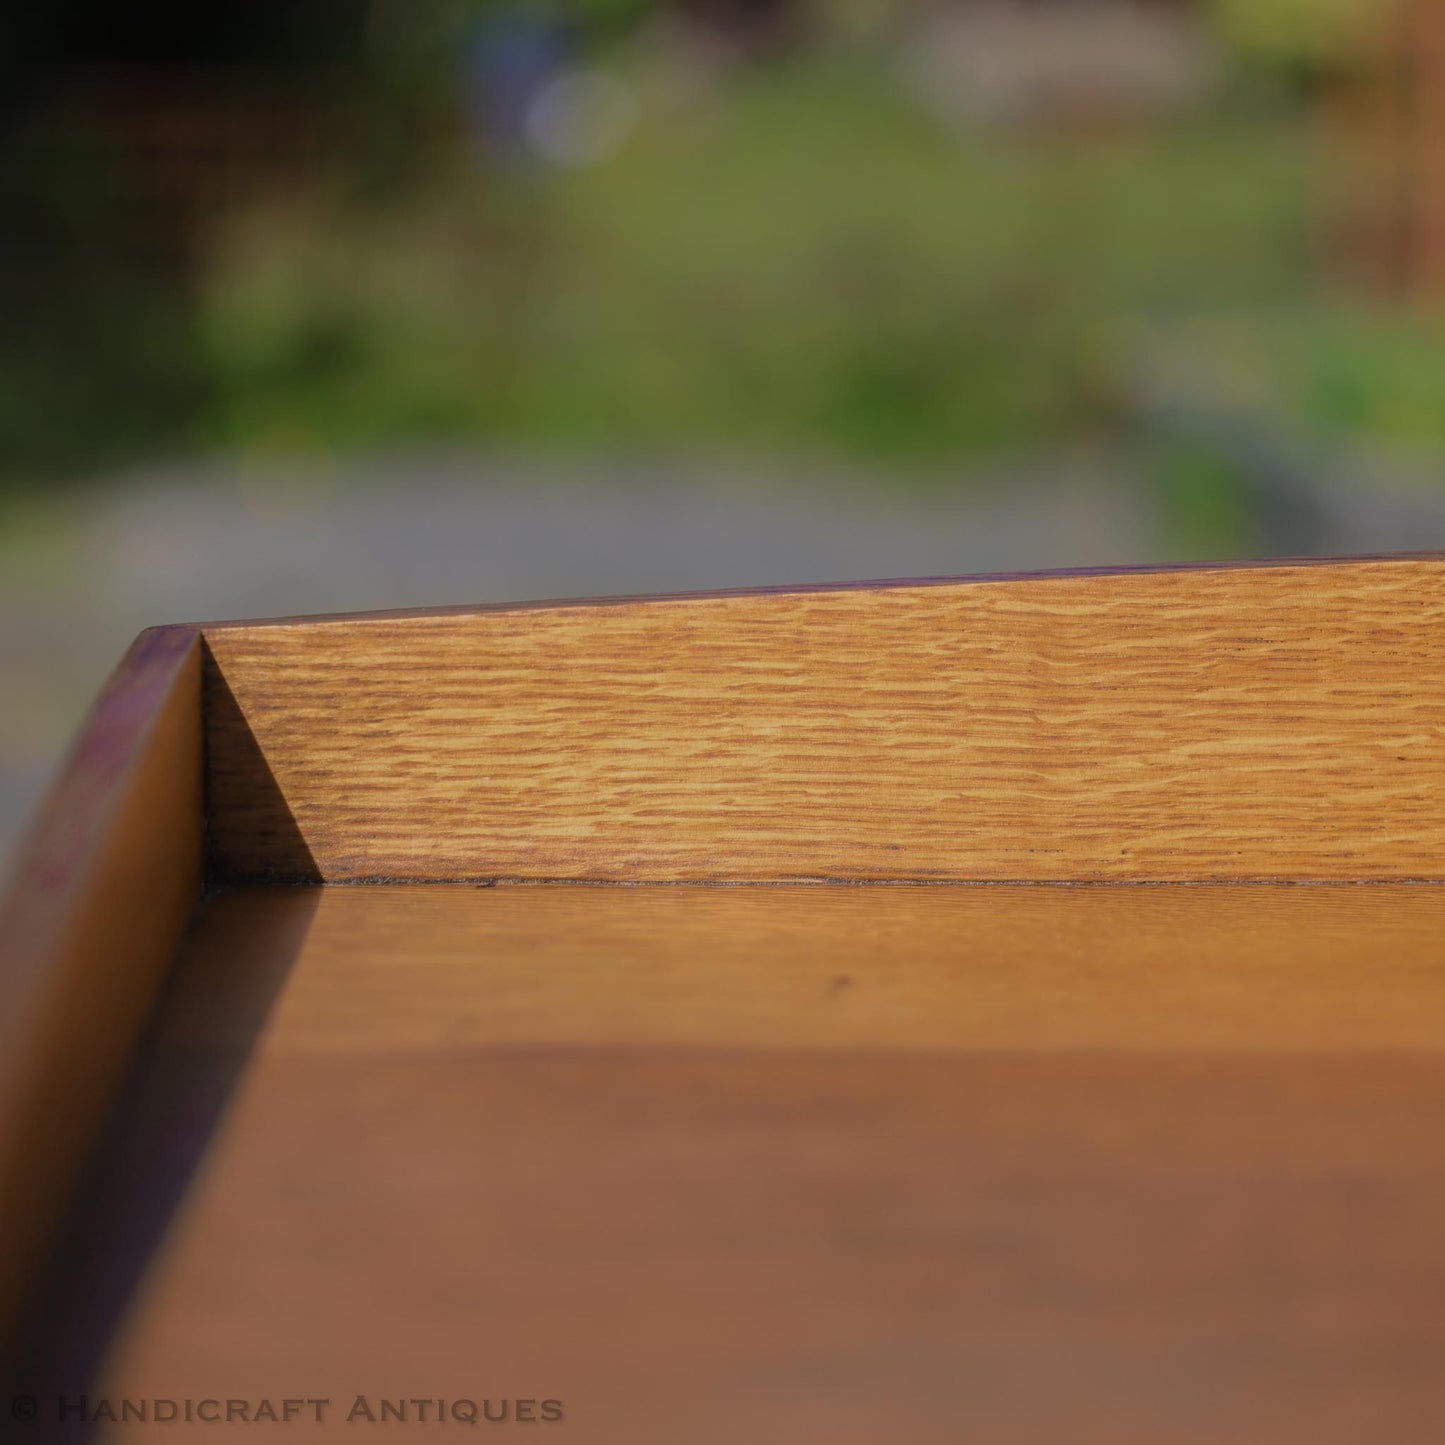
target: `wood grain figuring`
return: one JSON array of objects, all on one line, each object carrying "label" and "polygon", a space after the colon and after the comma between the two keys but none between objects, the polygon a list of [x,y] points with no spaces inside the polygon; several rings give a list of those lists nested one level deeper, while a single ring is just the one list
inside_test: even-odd
[{"label": "wood grain figuring", "polygon": [[617,880],[1445,879],[1445,561],[1417,558],[762,593],[207,629],[212,860],[218,876],[428,879],[506,877]]},{"label": "wood grain figuring", "polygon": [[[567,1439],[601,1442],[987,1441],[1004,1445],[1431,1442],[1445,1430],[1442,1381],[1445,1044],[1436,887],[1372,888],[918,889],[311,889],[214,897],[189,943],[148,1049],[87,1239],[105,1249],[108,1218],[176,1172],[176,1152],[196,1171],[90,1398],[326,1398],[330,1414],[307,1435],[355,1439],[354,1399],[561,1398]],[[197,1153],[195,1099],[227,1097],[205,1151]],[[240,1423],[165,1426],[177,1441],[257,1433]],[[863,1009],[825,986],[846,968]],[[435,1422],[386,1427],[430,1438]],[[596,978],[579,960],[595,944]]]},{"label": "wood grain figuring", "polygon": [[192,628],[158,628],[142,634],[110,679],[21,850],[0,907],[0,1295],[0,1357],[2,1361],[21,1296],[116,1087],[179,938],[200,897],[202,874],[202,784],[199,637]]}]

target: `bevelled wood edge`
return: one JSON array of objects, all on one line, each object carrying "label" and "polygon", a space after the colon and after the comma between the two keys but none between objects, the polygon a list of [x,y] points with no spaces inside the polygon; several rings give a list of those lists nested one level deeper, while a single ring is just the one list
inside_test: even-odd
[{"label": "bevelled wood edge", "polygon": [[199,633],[189,626],[153,627],[140,635],[106,684],[18,854],[0,899],[0,1296],[0,1360],[9,1355],[21,1302],[126,1064],[203,888],[203,777]]}]

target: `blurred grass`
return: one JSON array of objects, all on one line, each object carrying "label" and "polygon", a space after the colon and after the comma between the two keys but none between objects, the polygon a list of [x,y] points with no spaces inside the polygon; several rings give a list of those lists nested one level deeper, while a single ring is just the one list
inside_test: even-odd
[{"label": "blurred grass", "polygon": [[1311,306],[1204,318],[1165,329],[1162,343],[1176,354],[1191,358],[1202,400],[1298,433],[1366,445],[1403,456],[1438,457],[1445,443],[1445,311],[1424,306],[1404,307],[1337,300]]},{"label": "blurred grass", "polygon": [[1303,119],[1287,108],[1228,105],[1144,128],[1079,135],[1045,131],[955,132],[921,111],[882,64],[813,59],[761,66],[689,103],[661,100],[645,69],[636,71],[643,121],[622,154],[592,169],[517,169],[442,156],[402,205],[346,201],[251,217],[226,239],[199,297],[199,339],[209,398],[191,433],[202,446],[338,449],[441,436],[570,449],[714,449],[840,457],[922,469],[988,452],[1062,446],[1125,426],[1113,346],[1120,322],[1287,304],[1304,298],[1309,165]]}]

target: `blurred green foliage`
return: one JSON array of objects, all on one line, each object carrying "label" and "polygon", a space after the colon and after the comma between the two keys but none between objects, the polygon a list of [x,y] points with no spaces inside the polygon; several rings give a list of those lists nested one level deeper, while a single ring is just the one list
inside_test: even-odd
[{"label": "blurred green foliage", "polygon": [[1257,475],[1246,474],[1231,456],[1197,436],[1154,434],[1144,448],[1143,462],[1156,494],[1165,533],[1185,556],[1266,555],[1275,550],[1268,526],[1270,501]]},{"label": "blurred green foliage", "polygon": [[[1317,230],[1309,95],[1297,87],[1228,83],[1203,105],[1129,123],[961,125],[930,111],[882,43],[821,42],[719,66],[660,54],[642,21],[656,0],[578,0],[567,9],[583,56],[621,78],[637,100],[637,125],[615,157],[572,168],[470,144],[453,123],[470,29],[491,6],[478,0],[375,0],[333,35],[318,0],[281,27],[299,58],[330,37],[327,86],[350,95],[352,166],[304,201],[240,212],[177,274],[141,245],[136,196],[92,138],[47,125],[18,58],[58,52],[59,21],[8,21],[9,80],[0,118],[0,486],[106,470],[133,458],[217,448],[342,449],[444,437],[550,448],[767,451],[871,462],[926,475],[985,453],[1061,446],[1137,425],[1130,385],[1138,334],[1167,334],[1264,416],[1410,447],[1445,447],[1445,317],[1329,301],[1313,280]],[[1383,11],[1370,0],[1209,0],[1219,35],[1237,51],[1298,81],[1298,64],[1332,64]],[[1211,490],[1176,458],[1182,511]],[[260,41],[217,31],[237,53]],[[118,18],[100,39],[135,39]]]},{"label": "blurred green foliage", "polygon": [[199,433],[208,444],[347,446],[445,434],[565,447],[770,449],[927,464],[993,449],[1055,445],[1117,424],[1113,330],[1121,319],[1278,302],[1302,294],[1307,208],[1303,123],[1289,111],[1234,109],[1091,136],[1044,129],[960,133],[922,112],[881,64],[813,57],[758,65],[702,99],[654,105],[644,74],[640,128],[615,159],[581,170],[479,166],[458,155],[440,161],[401,206],[343,203],[253,217],[229,237],[200,294],[201,341],[212,393]]},{"label": "blurred green foliage", "polygon": [[1399,0],[1209,0],[1209,9],[1220,36],[1240,53],[1267,62],[1300,62],[1317,65],[1335,65],[1348,60],[1392,7],[1398,7]]},{"label": "blurred green foliage", "polygon": [[1163,343],[1174,355],[1189,357],[1195,380],[1193,388],[1200,402],[1300,433],[1366,444],[1404,454],[1438,454],[1445,442],[1445,310],[1419,305],[1408,307],[1336,300],[1270,311],[1203,318],[1164,329]]},{"label": "blurred green foliage", "polygon": [[0,487],[118,464],[173,437],[201,415],[208,390],[208,366],[186,297],[130,243],[121,188],[83,138],[25,127],[9,134],[0,154],[0,357]]}]

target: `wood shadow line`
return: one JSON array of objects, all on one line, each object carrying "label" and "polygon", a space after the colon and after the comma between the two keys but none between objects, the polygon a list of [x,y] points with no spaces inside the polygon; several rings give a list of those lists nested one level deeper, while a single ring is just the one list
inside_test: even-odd
[{"label": "wood shadow line", "polygon": [[26,1442],[89,1441],[101,1422],[77,1416],[76,1400],[88,1396],[91,1414],[102,1395],[108,1353],[120,1334],[148,1269],[200,1174],[314,918],[323,891],[312,888],[222,889],[207,900],[181,950],[107,1123],[85,1166],[74,1204],[57,1229],[55,1245],[28,1314],[31,1325],[11,1396],[36,1400],[40,1413],[23,1431]]},{"label": "wood shadow line", "polygon": [[261,745],[221,666],[203,639],[202,648],[202,690],[204,721],[207,877],[213,884],[247,881],[306,884],[322,883],[322,874]]}]

